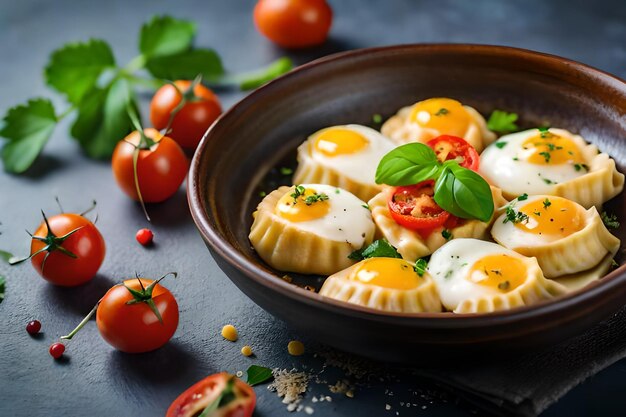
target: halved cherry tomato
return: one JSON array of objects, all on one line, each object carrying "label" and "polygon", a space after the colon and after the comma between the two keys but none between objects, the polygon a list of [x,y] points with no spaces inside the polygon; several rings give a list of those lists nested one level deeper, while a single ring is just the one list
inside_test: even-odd
[{"label": "halved cherry tomato", "polygon": [[[177,143],[169,137],[161,135],[157,130],[149,128],[144,130],[145,135],[157,143],[149,149],[140,149],[137,164],[137,175],[140,191],[144,202],[161,202],[173,195],[178,189],[185,178],[189,167],[189,163],[183,151]],[[112,158],[112,167],[115,178],[124,192],[133,199],[139,200],[135,183],[135,175],[133,167],[133,154],[141,139],[138,131],[134,131],[116,145]]]},{"label": "halved cherry tomato", "polygon": [[250,386],[234,376],[224,372],[209,376],[193,385],[176,398],[170,406],[165,417],[198,417],[208,406],[213,411],[207,416],[216,417],[251,417],[256,403],[256,394]]},{"label": "halved cherry tomato", "polygon": [[285,48],[305,48],[321,44],[326,40],[332,21],[332,10],[325,0],[259,0],[254,9],[254,21],[259,31],[273,42]]},{"label": "halved cherry tomato", "polygon": [[45,219],[34,233],[31,243],[31,262],[36,271],[46,280],[56,285],[65,286],[74,286],[82,284],[94,277],[102,263],[106,252],[104,239],[94,224],[82,215],[69,213],[63,213]]},{"label": "halved cherry tomato", "polygon": [[402,226],[419,232],[423,236],[427,236],[435,229],[439,227],[451,225],[456,218],[449,213],[438,206],[433,197],[434,193],[434,180],[427,180],[415,185],[396,187],[391,194],[388,203],[389,212],[394,221]]},{"label": "halved cherry tomato", "polygon": [[[157,349],[169,341],[175,332],[179,321],[178,305],[174,297],[168,289],[157,283],[150,287],[154,281],[150,279],[138,278],[126,280],[122,284],[113,286],[103,297],[97,306],[96,319],[97,326],[101,335],[110,345],[123,352],[134,353],[146,352]],[[159,316],[155,313],[154,309],[158,310]],[[130,289],[138,293],[133,294]]]},{"label": "halved cherry tomato", "polygon": [[454,159],[461,158],[460,166],[470,169],[474,171],[478,171],[479,165],[479,155],[475,148],[463,139],[455,136],[447,135],[441,135],[427,142],[427,145],[431,147],[436,153],[438,158],[441,162]]},{"label": "halved cherry tomato", "polygon": [[[166,134],[183,147],[195,149],[206,131],[222,112],[221,106],[218,97],[209,89],[198,83],[193,90],[194,98],[187,102],[174,116],[170,126],[170,131]],[[159,88],[152,99],[150,107],[150,118],[155,128],[160,130],[166,128],[170,120],[172,111],[178,106],[182,99],[182,94],[178,91],[184,92],[190,88],[192,81],[178,80],[173,83],[178,89],[171,85],[167,84]]]}]

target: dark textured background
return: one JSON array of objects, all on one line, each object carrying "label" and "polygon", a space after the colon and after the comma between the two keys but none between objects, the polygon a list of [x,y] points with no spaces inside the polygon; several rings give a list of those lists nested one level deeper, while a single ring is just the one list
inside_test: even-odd
[{"label": "dark textured background", "polygon": [[[12,268],[0,263],[0,273],[7,276],[7,297],[0,307],[0,416],[160,416],[178,393],[197,380],[213,372],[245,370],[249,364],[319,369],[323,361],[312,356],[314,350],[322,349],[304,335],[294,334],[243,296],[218,269],[205,248],[191,220],[183,190],[165,204],[150,206],[157,246],[147,251],[134,241],[135,230],[147,226],[139,207],[127,199],[113,182],[109,164],[86,159],[67,135],[68,119],[59,126],[35,167],[19,178],[0,173],[0,248],[25,254],[30,244],[23,228],[34,229],[40,221],[39,207],[50,213],[56,212],[54,197],[58,195],[67,210],[82,211],[93,198],[98,199],[99,227],[107,242],[107,256],[98,276],[90,284],[74,289],[55,288],[41,280],[29,265]],[[626,7],[622,1],[381,1],[331,0],[336,16],[329,43],[319,49],[290,55],[300,63],[331,52],[367,46],[415,42],[467,42],[512,45],[566,56],[626,78]],[[168,13],[198,22],[198,45],[215,47],[230,70],[246,70],[267,63],[284,53],[260,36],[251,25],[253,1],[191,1],[175,3],[162,1],[24,1],[0,3],[0,112],[33,96],[53,96],[45,87],[40,75],[51,51],[69,41],[100,37],[111,43],[119,64],[135,56],[138,26],[153,14]],[[69,344],[65,362],[53,362],[46,349],[55,338],[69,331],[112,284],[137,272],[154,277],[171,270],[179,271],[179,279],[165,282],[178,298],[182,318],[176,335],[166,347],[145,355],[127,355],[115,351],[101,340],[92,322]],[[315,415],[344,415],[393,416],[398,409],[404,416],[471,416],[473,407],[423,381],[417,381],[402,369],[386,370],[357,390],[354,400],[335,394],[332,403],[314,403]],[[623,415],[626,404],[626,361],[622,360],[570,392],[544,416]],[[257,416],[289,415],[277,397],[259,386]],[[294,337],[304,341],[310,353],[300,359],[286,355],[286,343]],[[240,330],[240,341],[234,344],[223,341],[218,332],[223,324],[234,323]],[[33,317],[43,322],[43,336],[33,340],[23,328]],[[329,393],[325,384],[315,385],[302,404],[309,405],[314,394]],[[243,93],[221,93],[225,108],[241,98]],[[250,343],[258,356],[254,360],[241,356],[239,348]],[[333,384],[343,373],[330,369],[322,373],[327,382]],[[398,408],[408,401],[418,407]]]}]

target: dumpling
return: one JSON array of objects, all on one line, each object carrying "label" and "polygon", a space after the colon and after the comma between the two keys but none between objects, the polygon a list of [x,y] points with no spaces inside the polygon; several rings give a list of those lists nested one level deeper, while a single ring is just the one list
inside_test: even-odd
[{"label": "dumpling", "polygon": [[303,144],[298,147],[298,167],[294,175],[293,183],[317,183],[333,185],[345,189],[365,201],[368,200],[380,191],[380,186],[376,184],[374,180],[377,165],[383,156],[395,147],[394,143],[375,130],[365,126],[352,124],[343,126],[335,126],[323,129],[310,136]]},{"label": "dumpling", "polygon": [[609,232],[603,223],[595,207],[586,210],[577,203],[561,197],[542,195],[529,197],[525,195],[512,201],[507,207],[506,212],[495,220],[491,233],[493,237],[498,243],[523,255],[536,258],[545,276],[550,279],[591,269],[603,261],[608,255],[612,258],[620,247],[620,240]]},{"label": "dumpling", "polygon": [[595,145],[586,143],[582,137],[561,129],[532,129],[504,136],[490,146],[481,154],[480,173],[492,184],[501,188],[505,197],[510,199],[525,193],[532,195],[543,194],[559,196],[575,201],[587,209],[593,206],[600,207],[605,202],[621,192],[624,184],[624,175],[618,172],[614,161],[605,153],[600,153]]},{"label": "dumpling", "polygon": [[413,264],[399,258],[368,258],[354,265],[327,278],[320,290],[320,294],[330,298],[384,311],[410,313],[433,312],[441,312],[441,304],[433,280],[428,273],[424,273],[420,276],[416,271]]},{"label": "dumpling", "polygon": [[330,275],[353,264],[348,255],[372,242],[375,229],[370,212],[364,202],[348,192],[333,186],[317,184],[304,184],[290,187],[283,186],[267,195],[258,206],[249,236],[252,245],[261,258],[271,266],[279,270],[307,274]]},{"label": "dumpling", "polygon": [[496,139],[496,135],[488,129],[484,118],[474,109],[450,98],[430,98],[399,110],[397,114],[384,123],[381,129],[381,133],[399,144],[411,142],[420,142],[424,143],[440,135],[450,135],[463,138],[479,152]]},{"label": "dumpling", "polygon": [[474,239],[456,239],[447,243],[436,251],[430,258],[428,269],[436,284],[443,306],[455,313],[483,313],[510,309],[522,306],[535,304],[543,300],[554,298],[567,292],[565,287],[544,277],[536,259],[526,257],[495,243]]}]

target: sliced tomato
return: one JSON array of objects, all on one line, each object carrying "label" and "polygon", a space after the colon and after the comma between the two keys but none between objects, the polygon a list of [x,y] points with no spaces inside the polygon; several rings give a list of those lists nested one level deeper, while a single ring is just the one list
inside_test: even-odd
[{"label": "sliced tomato", "polygon": [[404,227],[417,231],[423,236],[427,236],[435,229],[448,224],[456,218],[446,211],[441,208],[434,200],[434,180],[428,180],[414,185],[396,187],[389,197],[388,204],[389,212],[395,222]]},{"label": "sliced tomato", "polygon": [[213,417],[251,417],[256,403],[256,395],[253,389],[247,384],[236,377],[225,372],[221,372],[207,377],[193,385],[176,398],[167,411],[166,417],[195,417],[201,415],[207,408],[211,411],[205,415]]},{"label": "sliced tomato", "polygon": [[431,147],[435,152],[438,158],[441,162],[458,158],[461,159],[460,165],[474,171],[478,171],[479,165],[479,155],[475,148],[463,139],[455,136],[447,135],[441,135],[427,142],[427,145]]}]

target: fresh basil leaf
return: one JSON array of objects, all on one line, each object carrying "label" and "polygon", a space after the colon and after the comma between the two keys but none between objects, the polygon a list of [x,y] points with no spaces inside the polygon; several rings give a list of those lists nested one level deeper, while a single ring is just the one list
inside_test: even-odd
[{"label": "fresh basil leaf", "polygon": [[241,90],[250,90],[255,89],[268,82],[290,71],[293,67],[293,63],[291,59],[287,57],[283,57],[258,70],[240,74],[235,77],[235,79]]},{"label": "fresh basil leaf", "polygon": [[4,276],[0,275],[0,303],[4,300],[5,296],[6,286],[6,280]]},{"label": "fresh basil leaf", "polygon": [[30,167],[41,151],[51,135],[56,125],[57,121],[54,108],[50,100],[40,98],[31,100],[24,105],[19,105],[9,109],[3,120],[5,125],[0,132],[0,136],[10,139],[2,149],[1,154],[5,170],[14,173],[22,173]]},{"label": "fresh basil leaf", "polygon": [[193,79],[200,73],[205,80],[210,80],[215,78],[221,76],[224,72],[220,58],[215,51],[208,49],[194,49],[181,52],[173,55],[157,56],[147,61],[146,68],[154,77],[172,80],[183,79]]},{"label": "fresh basil leaf", "polygon": [[458,165],[450,165],[444,178],[437,182],[435,186],[435,193],[434,198],[438,205],[458,217],[469,219],[477,219],[485,222],[489,220],[493,214],[494,210],[493,198],[489,184],[478,174],[473,171]]},{"label": "fresh basil leaf", "polygon": [[90,157],[97,158],[106,158],[110,157],[117,143],[134,129],[127,113],[127,102],[136,107],[127,82],[123,79],[119,79],[106,89],[94,89],[85,97],[78,108],[79,114],[71,129],[71,133],[79,142],[81,146]]},{"label": "fresh basil leaf", "polygon": [[347,258],[359,261],[365,259],[375,257],[400,258],[402,257],[397,251],[397,249],[390,244],[386,239],[380,239],[375,241],[366,248],[361,250],[353,251]]},{"label": "fresh basil leaf", "polygon": [[251,386],[257,385],[261,383],[265,382],[273,378],[272,370],[266,367],[259,366],[255,365],[251,365],[246,372],[247,376],[246,377],[246,382]]},{"label": "fresh basil leaf", "polygon": [[501,133],[511,133],[520,129],[515,122],[518,120],[518,115],[515,113],[509,113],[504,111],[498,110],[494,110],[490,116],[487,125],[488,129]]},{"label": "fresh basil leaf", "polygon": [[174,55],[189,50],[196,32],[196,25],[192,22],[173,18],[169,16],[155,16],[148,22],[143,25],[140,32],[139,47],[141,54],[148,59],[159,56]]},{"label": "fresh basil leaf", "polygon": [[98,80],[102,73],[108,68],[115,66],[115,59],[109,46],[104,40],[92,39],[87,42],[68,44],[52,53],[48,64],[45,70],[45,75],[47,84],[66,95],[68,100],[75,104],[79,103],[86,93],[96,86]]},{"label": "fresh basil leaf", "polygon": [[412,143],[400,146],[387,153],[381,160],[377,168],[375,180],[377,184],[383,184],[399,186],[416,184],[427,179],[435,179],[440,173],[441,167],[434,151],[426,145],[419,143]]}]

